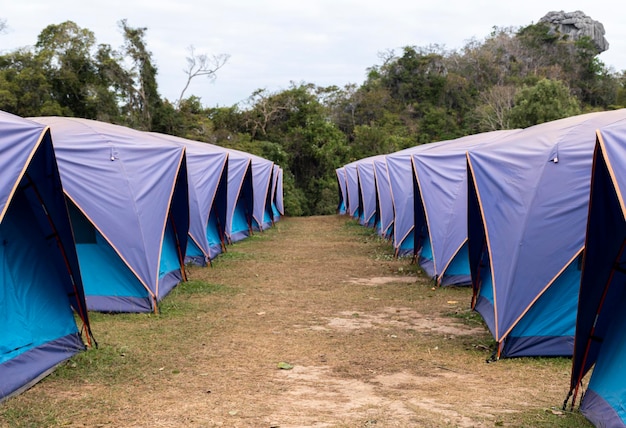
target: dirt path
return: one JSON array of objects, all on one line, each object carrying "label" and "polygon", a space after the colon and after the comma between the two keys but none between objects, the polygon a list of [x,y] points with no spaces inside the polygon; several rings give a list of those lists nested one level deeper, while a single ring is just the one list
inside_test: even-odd
[{"label": "dirt path", "polygon": [[569,361],[560,359],[508,360],[486,365],[491,345],[490,336],[468,309],[471,290],[465,288],[435,289],[404,260],[392,260],[390,248],[341,216],[283,219],[274,229],[235,245],[209,269],[191,268],[189,278],[218,285],[218,293],[175,293],[165,302],[161,317],[95,317],[94,330],[101,343],[100,354],[112,350],[106,368],[82,369],[91,354],[78,362],[81,376],[61,372],[14,400],[0,416],[13,422],[15,412],[25,412],[38,402],[50,402],[51,425],[83,426],[208,427],[435,427],[554,426],[558,418],[580,418],[575,415],[558,415],[556,409],[565,397],[569,376]]}]

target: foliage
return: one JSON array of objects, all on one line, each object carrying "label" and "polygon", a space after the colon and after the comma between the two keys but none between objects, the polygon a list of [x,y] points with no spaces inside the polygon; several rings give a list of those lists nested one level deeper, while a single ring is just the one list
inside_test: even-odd
[{"label": "foliage", "polygon": [[510,118],[512,126],[521,128],[562,118],[575,115],[580,113],[580,109],[578,100],[570,94],[568,89],[562,82],[548,79],[542,79],[533,86],[522,89],[515,98],[515,105],[510,112]]},{"label": "foliage", "polygon": [[[118,23],[124,38],[120,48],[98,43],[94,34],[70,21],[42,29],[33,48],[23,48],[0,54],[0,109],[25,117],[47,115],[78,116],[169,134],[253,153],[273,161],[284,169],[285,212],[289,215],[311,215],[335,212],[337,200],[336,168],[348,162],[378,154],[389,153],[409,147],[486,131],[528,126],[588,111],[626,107],[626,78],[624,73],[611,71],[599,60],[592,40],[585,37],[575,40],[543,23],[516,28],[496,27],[483,40],[471,39],[460,50],[448,51],[437,45],[404,47],[398,52],[387,50],[379,55],[380,63],[368,67],[365,82],[338,86],[319,87],[312,83],[291,83],[287,89],[274,92],[263,89],[255,90],[244,104],[208,109],[196,95],[185,96],[192,79],[201,75],[213,80],[230,57],[225,54],[216,55],[198,54],[191,46],[183,72],[180,98],[173,101],[160,98],[157,84],[158,68],[148,47],[148,28],[131,26],[124,19]],[[0,19],[0,34],[7,23]]]}]

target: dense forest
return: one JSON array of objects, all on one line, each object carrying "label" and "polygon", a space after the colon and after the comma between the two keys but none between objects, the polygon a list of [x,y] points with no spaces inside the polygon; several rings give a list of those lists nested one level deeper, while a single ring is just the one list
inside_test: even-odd
[{"label": "dense forest", "polygon": [[[284,169],[285,207],[288,216],[334,213],[338,202],[335,168],[351,161],[377,154],[388,153],[412,146],[498,129],[518,128],[590,111],[626,107],[626,73],[613,71],[598,59],[599,52],[591,40],[585,37],[575,40],[555,32],[544,22],[520,28],[495,28],[482,40],[472,40],[459,50],[449,51],[437,45],[404,47],[400,52],[390,50],[379,55],[380,64],[371,65],[361,85],[320,87],[311,82],[292,83],[288,89],[275,92],[260,89],[251,94],[246,103],[229,107],[209,108],[202,105],[198,97],[182,93],[178,101],[161,98],[156,78],[158,71],[147,43],[147,28],[130,28],[125,20],[119,22],[125,41],[119,48],[97,43],[95,34],[69,21],[42,29],[33,47],[0,54],[0,109],[23,117],[51,115],[82,117],[119,124],[134,128],[166,133],[257,154],[278,163]],[[227,60],[227,56],[211,57],[192,53],[188,56],[187,82],[198,76],[213,76]]]}]

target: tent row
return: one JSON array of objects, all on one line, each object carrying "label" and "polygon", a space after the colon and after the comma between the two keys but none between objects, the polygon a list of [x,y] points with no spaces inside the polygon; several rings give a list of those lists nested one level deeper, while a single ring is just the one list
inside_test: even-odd
[{"label": "tent row", "polygon": [[593,369],[589,385],[581,404],[581,411],[597,426],[626,426],[626,384],[621,365],[626,359],[626,340],[621,338],[622,327],[626,326],[624,282],[626,278],[626,208],[622,192],[626,184],[626,109],[580,115],[517,130],[491,132],[415,147],[391,154],[363,159],[336,169],[340,192],[340,210],[391,240],[396,254],[413,256],[437,285],[467,285],[472,287],[472,308],[479,312],[497,343],[493,358],[529,356],[573,356],[572,393],[575,397],[586,373]]},{"label": "tent row", "polygon": [[[283,214],[282,169],[271,161],[246,153],[161,134],[143,132],[116,125],[85,119],[54,117],[22,118],[0,111],[0,160],[3,164],[0,222],[3,264],[0,302],[4,332],[0,341],[0,401],[27,388],[51,371],[58,364],[84,348],[81,332],[91,341],[88,311],[117,312],[157,312],[159,301],[186,277],[185,266],[189,263],[205,266],[230,244],[272,226]],[[83,326],[78,327],[73,313],[77,313]]]}]

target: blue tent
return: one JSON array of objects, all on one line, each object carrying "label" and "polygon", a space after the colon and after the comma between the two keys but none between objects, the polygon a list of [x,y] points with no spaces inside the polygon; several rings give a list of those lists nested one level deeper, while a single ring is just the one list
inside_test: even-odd
[{"label": "blue tent", "polygon": [[252,234],[252,218],[254,201],[253,197],[251,161],[250,157],[245,153],[236,150],[226,149],[229,153],[228,172],[227,201],[227,207],[225,231],[226,238],[228,243],[236,242],[246,238]]},{"label": "blue tent", "polygon": [[278,192],[280,191],[281,194],[280,199],[282,201],[282,184],[283,174],[282,169],[278,164],[274,164],[272,175],[271,193],[270,198],[270,204],[274,223],[275,222],[279,221],[284,212],[281,211],[278,206],[278,198],[279,200]]},{"label": "blue tent", "polygon": [[272,176],[274,169],[274,163],[264,158],[252,154],[248,154],[251,160],[253,199],[252,225],[254,230],[262,231],[274,225],[273,219],[273,215],[271,203],[271,194]]},{"label": "blue tent", "polygon": [[387,171],[394,212],[393,229],[393,245],[397,256],[413,254],[421,249],[415,245],[415,197],[413,164],[412,159],[414,154],[438,150],[453,145],[455,140],[442,141],[419,145],[386,155]]},{"label": "blue tent", "polygon": [[344,171],[346,178],[347,200],[347,214],[354,219],[359,219],[361,215],[361,209],[359,199],[359,185],[357,161],[344,165]]},{"label": "blue tent", "polygon": [[359,200],[361,204],[361,215],[358,222],[363,226],[368,227],[376,227],[378,220],[376,217],[378,200],[376,193],[376,181],[374,173],[374,164],[372,158],[370,157],[359,160],[356,164],[357,171],[359,178]]},{"label": "blue tent", "polygon": [[471,285],[471,280],[467,247],[467,169],[466,151],[491,143],[505,136],[516,132],[516,130],[506,130],[471,135],[431,146],[425,146],[423,150],[412,153],[414,187],[415,196],[414,200],[415,250],[420,264],[427,274],[440,286],[451,285]]},{"label": "blue tent", "polygon": [[626,123],[602,128],[598,131],[593,163],[588,221],[587,225],[584,257],[577,316],[571,382],[571,391],[575,391],[572,408],[584,376],[594,367],[587,388],[580,405],[581,412],[597,427],[626,427],[626,384],[624,366],[626,359],[626,341],[624,335],[626,328],[626,297],[625,291],[626,276]]},{"label": "blue tent", "polygon": [[499,141],[468,152],[468,231],[470,264],[474,294],[473,307],[481,314],[497,343],[495,357],[536,356],[572,356],[580,271],[587,215],[592,158],[596,129],[626,120],[626,109],[616,111],[585,114],[529,127]]},{"label": "blue tent", "polygon": [[374,160],[385,158],[381,155],[361,159],[357,162],[357,166],[359,181],[359,200],[362,205],[362,213],[360,222],[363,226],[370,227],[374,227],[378,230],[380,228],[379,203],[376,181],[376,176],[374,166]]},{"label": "blue tent", "polygon": [[380,156],[373,159],[377,197],[378,199],[378,211],[377,215],[380,219],[377,232],[382,237],[390,237],[393,230],[394,212],[386,160],[386,156]]},{"label": "blue tent", "polygon": [[344,167],[340,167],[335,170],[337,179],[338,190],[339,202],[337,209],[337,214],[343,215],[347,213],[347,184]]},{"label": "blue tent", "polygon": [[282,168],[278,167],[276,175],[276,180],[274,197],[273,199],[277,210],[280,216],[285,216],[284,202],[283,178],[284,173]]},{"label": "blue tent", "polygon": [[412,154],[436,143],[432,143],[406,149],[386,155],[387,172],[390,190],[393,206],[394,217],[392,225],[393,229],[391,233],[393,246],[395,250],[396,255],[406,255],[414,253],[415,249],[414,236],[414,226],[415,222],[414,205],[414,197],[412,163],[411,158]]},{"label": "blue tent", "polygon": [[254,230],[261,231],[273,225],[271,203],[270,198],[273,167],[274,163],[264,158],[245,152],[233,149],[227,149],[230,154],[230,158],[239,157],[242,164],[237,170],[243,170],[243,163],[247,163],[242,186],[239,191],[240,198],[245,198],[236,206],[232,226],[236,229],[230,233],[237,238],[231,241],[242,239],[252,234]]},{"label": "blue tent", "polygon": [[0,289],[0,325],[2,329],[0,336],[0,402],[25,390],[47,375],[59,364],[85,348],[72,309],[80,316],[89,340],[89,324],[78,261],[69,218],[51,139],[49,128],[4,112],[0,112],[0,231],[2,270]]},{"label": "blue tent", "polygon": [[184,258],[189,226],[189,206],[185,149],[177,144],[165,144],[163,140],[146,133],[124,127],[86,119],[51,117],[42,117],[34,119],[51,127],[55,150],[65,193],[69,201],[70,212],[83,279],[88,309],[105,312],[141,312],[158,311],[157,303],[184,278]]},{"label": "blue tent", "polygon": [[225,244],[225,232],[227,207],[228,163],[228,152],[222,148],[217,146],[187,139],[163,134],[151,133],[152,135],[185,147],[188,176],[190,213],[189,236],[186,252],[186,261],[199,265],[205,265],[221,253]]}]

